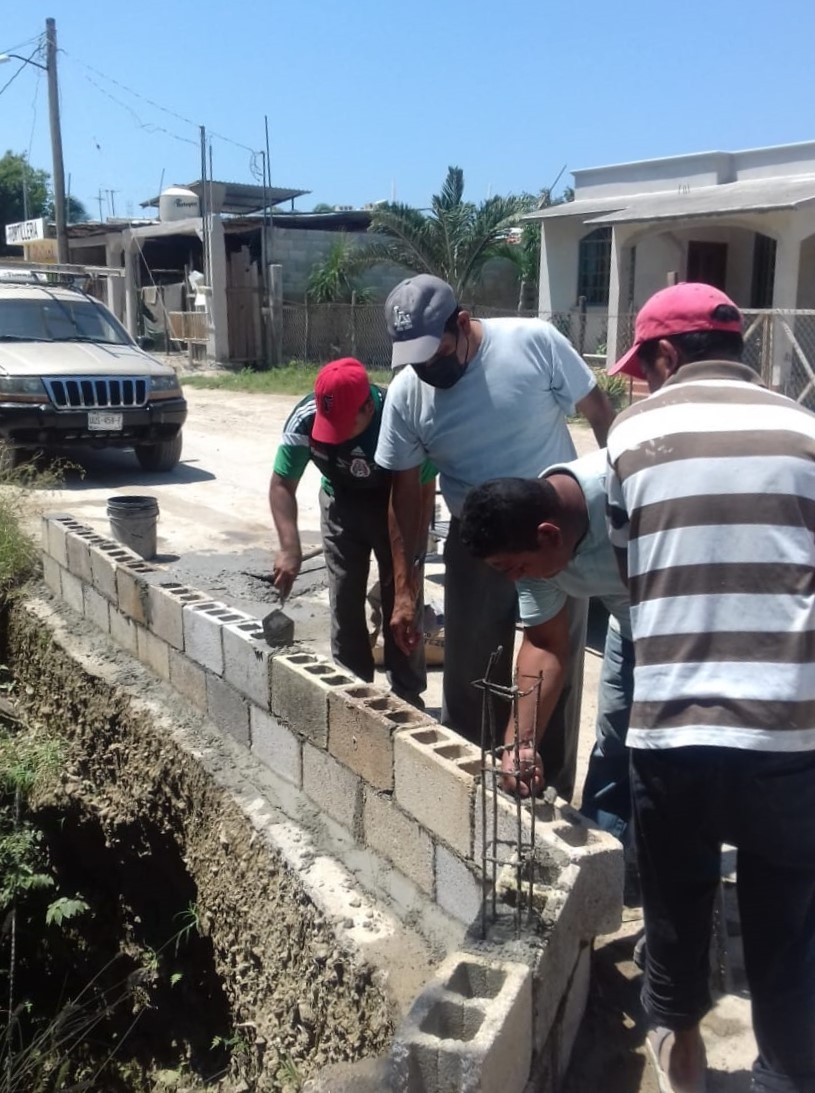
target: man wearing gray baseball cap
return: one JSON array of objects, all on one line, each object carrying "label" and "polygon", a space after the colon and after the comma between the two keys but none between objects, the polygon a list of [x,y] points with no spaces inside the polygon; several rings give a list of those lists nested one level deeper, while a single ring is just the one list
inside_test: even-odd
[{"label": "man wearing gray baseball cap", "polygon": [[[441,491],[452,517],[445,548],[445,655],[442,721],[470,740],[479,741],[482,693],[471,684],[484,675],[490,654],[500,646],[503,652],[491,676],[497,684],[510,684],[518,601],[513,581],[472,556],[460,542],[459,518],[468,490],[496,477],[536,477],[544,467],[574,459],[576,453],[566,422],[576,408],[587,417],[601,448],[614,413],[590,370],[563,335],[543,320],[521,318],[475,319],[459,305],[451,286],[438,277],[420,273],[404,280],[393,289],[385,303],[385,318],[393,345],[392,367],[406,366],[390,386],[376,454],[377,464],[392,471],[392,538],[397,599],[390,622],[397,644],[407,652],[420,641],[414,607],[422,570],[414,564],[421,546],[419,466],[428,457],[439,470]],[[570,600],[571,657],[558,708],[549,716],[541,747],[545,780],[568,799],[574,787],[587,601]],[[546,651],[541,649],[537,671],[551,671]],[[496,717],[506,717],[506,708],[496,708]]]}]

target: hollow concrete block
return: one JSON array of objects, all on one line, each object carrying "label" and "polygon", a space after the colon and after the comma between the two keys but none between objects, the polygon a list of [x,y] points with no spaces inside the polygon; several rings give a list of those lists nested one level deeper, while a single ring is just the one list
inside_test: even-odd
[{"label": "hollow concrete block", "polygon": [[361,814],[361,804],[362,782],[360,778],[323,750],[306,741],[303,745],[303,790],[323,811],[353,834],[357,834],[358,818]]},{"label": "hollow concrete block", "polygon": [[110,551],[102,549],[97,545],[92,545],[90,549],[91,579],[93,585],[97,592],[113,603],[117,603],[117,588],[116,575],[117,563]]},{"label": "hollow concrete block", "polygon": [[110,634],[115,643],[133,655],[137,657],[137,642],[136,625],[133,620],[111,605],[109,609],[110,621]]},{"label": "hollow concrete block", "polygon": [[397,803],[433,834],[446,842],[464,858],[473,858],[473,806],[476,778],[480,776],[480,751],[457,735],[437,725],[429,725],[418,729],[401,732],[394,737],[394,783]]},{"label": "hollow concrete block", "polygon": [[248,748],[250,743],[249,710],[245,697],[233,687],[221,678],[211,674],[206,675],[207,715],[221,731],[226,733]]},{"label": "hollow concrete block", "polygon": [[163,641],[144,627],[137,626],[137,655],[140,661],[159,677],[169,682],[170,677],[169,664],[169,646]]},{"label": "hollow concrete block", "polygon": [[363,826],[365,844],[377,853],[392,862],[398,870],[425,892],[432,894],[434,881],[434,848],[430,836],[415,820],[402,811],[389,794],[379,793],[367,786],[364,793]]},{"label": "hollow concrete block", "polygon": [[432,723],[428,717],[396,697],[373,685],[362,683],[328,692],[328,750],[377,789],[388,790],[393,789],[393,738],[398,729]]},{"label": "hollow concrete block", "polygon": [[86,618],[104,633],[109,633],[110,629],[109,610],[109,603],[107,599],[93,588],[87,585],[83,585],[84,614]]},{"label": "hollow concrete block", "polygon": [[61,572],[62,568],[56,560],[48,554],[43,554],[42,559],[44,580],[50,590],[56,597],[61,598],[62,593],[61,586]]},{"label": "hollow concrete block", "polygon": [[473,864],[464,861],[441,844],[437,844],[435,850],[434,872],[436,901],[447,913],[468,926],[477,919],[481,911],[483,896],[483,884],[480,876],[476,874]]},{"label": "hollow concrete block", "polygon": [[268,711],[271,705],[271,672],[272,656],[270,648],[263,638],[263,631],[259,620],[249,618],[223,627],[224,678],[261,709]]},{"label": "hollow concrete block", "polygon": [[66,537],[66,549],[69,571],[85,584],[92,584],[92,578],[90,548],[86,539],[70,531]]},{"label": "hollow concrete block", "polygon": [[167,581],[160,581],[148,587],[148,605],[150,630],[159,638],[178,651],[184,649],[183,610],[186,602],[205,602],[205,596],[188,592],[183,585]]},{"label": "hollow concrete block", "polygon": [[271,713],[321,748],[326,748],[328,733],[328,695],[333,688],[349,686],[353,681],[352,677],[321,657],[305,652],[273,656]]},{"label": "hollow concrete block", "polygon": [[66,605],[81,615],[84,614],[84,605],[83,588],[81,580],[66,569],[61,569],[61,596]]},{"label": "hollow concrete block", "polygon": [[116,570],[117,607],[121,612],[140,625],[149,626],[149,586],[148,575],[155,573],[154,568],[143,563],[128,564],[123,562]]},{"label": "hollow concrete block", "polygon": [[170,683],[176,690],[190,701],[194,707],[200,711],[205,711],[207,707],[206,674],[205,670],[182,654],[171,648],[169,648],[169,661]]},{"label": "hollow concrete block", "polygon": [[266,711],[253,704],[249,704],[251,751],[271,770],[286,780],[297,786],[302,785],[302,744],[297,734],[283,725],[274,717]]},{"label": "hollow concrete block", "polygon": [[51,557],[64,568],[68,567],[67,542],[68,529],[65,522],[66,516],[55,515],[47,517],[48,523],[48,543],[47,550]]},{"label": "hollow concrete block", "polygon": [[470,953],[457,953],[446,959],[420,994],[397,1031],[391,1051],[391,1086],[396,1093],[521,1093],[526,1083],[532,1058],[531,1011],[531,976],[529,968],[519,963],[489,959]]},{"label": "hollow concrete block", "polygon": [[241,618],[241,614],[233,613],[227,605],[214,601],[205,600],[185,605],[183,609],[183,637],[185,655],[218,676],[222,676],[224,669],[223,642],[222,636],[224,620],[235,621]]}]

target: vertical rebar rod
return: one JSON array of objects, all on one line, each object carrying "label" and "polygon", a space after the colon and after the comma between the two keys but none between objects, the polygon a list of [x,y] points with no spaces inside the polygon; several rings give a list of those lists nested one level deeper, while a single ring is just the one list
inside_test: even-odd
[{"label": "vertical rebar rod", "polygon": [[[486,688],[488,724],[493,765],[492,770],[492,842],[491,871],[491,911],[493,923],[497,916],[497,874],[498,844],[498,814],[497,791],[498,776],[495,765],[496,738],[495,714],[492,693]],[[489,681],[493,669],[496,663],[502,655],[503,647],[499,646],[491,656],[488,666],[488,673],[485,679]]]},{"label": "vertical rebar rod", "polygon": [[516,782],[515,787],[516,821],[516,891],[515,924],[516,937],[520,938],[523,896],[523,860],[522,815],[521,784],[522,774],[520,760],[519,691],[516,679],[516,684],[512,698],[512,711],[514,735],[513,746],[514,772]]},{"label": "vertical rebar rod", "polygon": [[[533,898],[534,876],[536,857],[536,820],[537,802],[530,794],[531,829],[530,834],[530,862],[528,916],[528,922],[533,919]],[[534,740],[537,753],[538,729],[538,721],[540,706],[540,699],[543,677],[543,673],[539,672],[535,686]]]},{"label": "vertical rebar rod", "polygon": [[[481,804],[482,826],[482,938],[487,939],[487,907],[486,888],[488,881],[487,862],[488,858],[487,849],[488,845],[487,828],[487,793],[488,783],[487,770],[488,738],[492,754],[492,724],[490,716],[491,703],[488,686],[482,687],[481,742],[482,800]],[[495,893],[496,879],[494,864],[491,873],[492,886],[491,901],[492,918],[494,922],[496,911]],[[490,655],[483,683],[487,685],[499,651]],[[493,799],[495,796],[495,781],[493,775]],[[496,852],[493,842],[493,859]]]}]

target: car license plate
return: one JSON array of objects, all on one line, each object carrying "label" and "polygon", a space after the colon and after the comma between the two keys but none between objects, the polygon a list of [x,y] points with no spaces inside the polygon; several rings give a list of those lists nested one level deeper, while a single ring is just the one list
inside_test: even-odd
[{"label": "car license plate", "polygon": [[97,410],[92,410],[88,412],[88,429],[91,431],[121,431],[123,427],[123,414]]}]

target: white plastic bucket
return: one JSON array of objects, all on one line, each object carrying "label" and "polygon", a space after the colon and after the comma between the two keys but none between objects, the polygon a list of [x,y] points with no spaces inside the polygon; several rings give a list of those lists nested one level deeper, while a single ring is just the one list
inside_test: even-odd
[{"label": "white plastic bucket", "polygon": [[138,554],[146,561],[155,557],[157,548],[157,523],[159,512],[158,502],[153,496],[123,495],[109,498],[107,502],[107,513],[113,538]]}]

